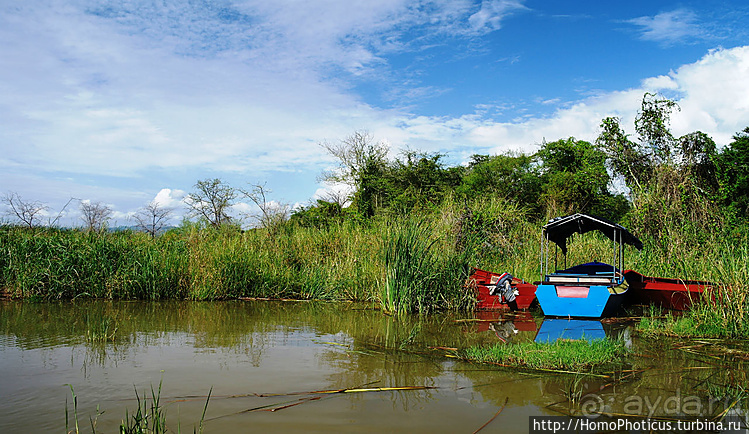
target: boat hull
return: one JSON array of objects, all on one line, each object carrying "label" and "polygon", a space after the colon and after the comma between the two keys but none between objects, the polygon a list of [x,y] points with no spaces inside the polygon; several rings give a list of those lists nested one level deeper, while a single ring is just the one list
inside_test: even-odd
[{"label": "boat hull", "polygon": [[556,317],[597,318],[612,316],[616,313],[624,301],[626,293],[612,294],[607,286],[560,286],[548,284],[542,284],[537,287],[536,296],[545,316]]},{"label": "boat hull", "polygon": [[694,304],[704,301],[703,292],[710,291],[715,287],[714,283],[704,281],[686,280],[645,276],[632,270],[626,270],[624,275],[630,287],[628,302],[634,304],[651,304],[672,310],[687,310]]},{"label": "boat hull", "polygon": [[536,292],[536,296],[545,316],[556,317],[597,318],[606,317],[615,315],[625,299],[628,291],[628,285],[616,267],[600,262],[595,261],[578,265],[546,275],[544,281],[539,283]]},{"label": "boat hull", "polygon": [[[494,285],[502,274],[474,268],[467,285],[470,288],[474,288],[477,301],[476,310],[510,310],[510,308],[500,295],[490,295],[490,286]],[[528,309],[535,299],[536,286],[521,279],[513,278],[510,285],[519,292],[515,299],[516,300],[518,309],[524,310]]]}]

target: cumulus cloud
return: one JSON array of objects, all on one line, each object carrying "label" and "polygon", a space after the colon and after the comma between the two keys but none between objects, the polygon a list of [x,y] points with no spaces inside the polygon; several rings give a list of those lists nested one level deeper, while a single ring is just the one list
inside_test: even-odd
[{"label": "cumulus cloud", "polygon": [[187,195],[185,191],[177,189],[163,188],[155,196],[152,201],[158,205],[163,208],[169,208],[176,209],[182,206],[184,200]]},{"label": "cumulus cloud", "polygon": [[672,115],[673,134],[680,135],[699,130],[713,137],[719,145],[727,145],[734,134],[747,126],[749,117],[749,57],[749,46],[730,49],[713,50],[695,63],[684,65],[665,76],[644,78],[640,87],[595,96],[557,110],[551,116],[525,119],[515,122],[493,122],[480,116],[466,115],[458,118],[416,117],[401,119],[394,126],[384,126],[382,130],[373,130],[378,135],[383,131],[396,143],[415,143],[417,148],[429,150],[446,150],[461,153],[461,143],[468,150],[482,150],[490,152],[504,152],[510,150],[534,152],[544,140],[551,141],[572,136],[585,140],[594,140],[598,134],[600,121],[607,116],[619,116],[626,131],[633,132],[634,120],[645,92],[669,92],[668,97],[675,99],[682,109]]}]

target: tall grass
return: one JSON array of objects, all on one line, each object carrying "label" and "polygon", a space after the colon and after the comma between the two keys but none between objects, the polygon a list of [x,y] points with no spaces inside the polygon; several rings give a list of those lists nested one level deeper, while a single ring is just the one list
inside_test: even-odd
[{"label": "tall grass", "polygon": [[384,238],[383,252],[385,269],[385,281],[381,288],[380,303],[384,311],[394,313],[419,312],[427,312],[441,306],[453,304],[455,308],[468,303],[459,296],[451,298],[450,294],[459,292],[468,275],[468,265],[463,254],[452,246],[444,246],[434,234],[433,226],[422,221],[407,220],[389,227]]},{"label": "tall grass", "polygon": [[[540,278],[541,222],[534,222],[522,208],[497,198],[483,198],[467,204],[448,196],[441,205],[410,217],[388,218],[381,216],[365,222],[338,221],[317,229],[288,224],[273,233],[258,229],[243,232],[231,227],[216,229],[187,224],[156,239],[135,232],[101,233],[55,229],[0,226],[0,288],[13,297],[34,300],[53,300],[86,297],[112,299],[175,299],[218,300],[245,297],[372,301],[391,312],[425,312],[442,308],[471,308],[471,295],[462,287],[470,266],[509,273],[532,282]],[[732,335],[749,335],[749,250],[746,230],[726,230],[719,224],[713,233],[704,233],[706,225],[670,225],[658,238],[638,226],[640,220],[632,219],[629,229],[642,238],[646,248],[641,252],[625,248],[625,265],[646,275],[725,282],[714,300],[691,311],[696,321],[729,330]],[[614,249],[609,239],[588,234],[572,240],[567,265],[592,260],[611,262]],[[565,265],[560,254],[557,265]]]}]

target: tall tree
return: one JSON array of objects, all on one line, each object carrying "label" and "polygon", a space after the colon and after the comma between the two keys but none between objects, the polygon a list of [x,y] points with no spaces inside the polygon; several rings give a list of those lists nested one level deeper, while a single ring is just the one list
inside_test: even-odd
[{"label": "tall tree", "polygon": [[656,165],[662,163],[669,163],[672,159],[672,151],[674,147],[675,139],[670,131],[670,116],[673,109],[680,110],[675,101],[662,97],[657,94],[646,92],[643,97],[640,110],[635,119],[635,129],[640,139],[641,143],[648,145],[652,160]]},{"label": "tall tree", "polygon": [[457,191],[462,195],[471,198],[493,195],[511,201],[520,206],[527,208],[533,215],[540,211],[540,204],[541,182],[539,169],[534,157],[530,155],[510,152],[493,156],[473,154]]},{"label": "tall tree", "polygon": [[714,141],[706,134],[700,131],[696,131],[685,135],[678,139],[678,147],[681,171],[685,176],[694,179],[696,187],[705,194],[712,196],[718,190],[718,184],[715,161],[717,154],[717,147]]},{"label": "tall tree", "polygon": [[648,181],[653,172],[649,160],[638,143],[631,141],[621,127],[619,117],[608,117],[603,119],[600,126],[601,132],[595,142],[597,148],[607,155],[607,163],[614,176],[621,176],[630,188],[641,186]]},{"label": "tall tree", "polygon": [[232,187],[225,183],[219,178],[200,180],[194,185],[195,191],[187,195],[185,202],[190,209],[192,215],[205,219],[211,226],[218,227],[231,222],[231,218],[228,213],[237,196],[237,191]]},{"label": "tall tree", "polygon": [[616,218],[623,212],[621,208],[623,201],[612,196],[608,189],[610,179],[605,166],[605,154],[588,142],[571,137],[553,142],[544,143],[536,155],[540,161],[543,186],[542,198],[549,214],[556,215],[573,212],[586,212]]},{"label": "tall tree", "polygon": [[734,136],[732,141],[721,153],[716,159],[718,163],[717,171],[720,199],[728,209],[731,216],[749,222],[749,126]]}]

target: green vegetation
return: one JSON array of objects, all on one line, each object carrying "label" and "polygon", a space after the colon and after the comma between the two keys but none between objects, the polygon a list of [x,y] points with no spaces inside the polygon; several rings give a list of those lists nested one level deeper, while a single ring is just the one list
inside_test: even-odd
[{"label": "green vegetation", "polygon": [[[119,433],[124,434],[143,434],[148,433],[157,434],[166,433],[171,431],[167,426],[166,409],[160,404],[163,380],[162,378],[156,391],[151,386],[151,401],[145,396],[141,397],[135,388],[137,408],[132,414],[126,410],[125,417],[119,427]],[[66,398],[65,413],[65,433],[80,432],[78,416],[78,399],[72,385],[70,386],[73,404],[72,414],[73,418],[73,427],[70,426],[70,412]],[[212,390],[208,394],[198,427],[193,428],[193,432],[202,433],[206,413]],[[102,414],[97,407],[97,415],[89,418],[92,433],[96,433],[97,418]],[[182,432],[178,427],[177,432]]]},{"label": "green vegetation", "polygon": [[[735,136],[733,142],[719,150],[709,136],[698,131],[674,138],[668,124],[675,102],[647,93],[635,123],[636,140],[626,133],[617,118],[602,119],[600,136],[592,143],[571,137],[541,144],[535,154],[473,155],[467,165],[447,166],[445,155],[409,151],[391,160],[386,145],[363,131],[323,147],[338,159],[339,167],[322,178],[349,185],[354,193],[321,199],[289,216],[285,207],[274,208],[263,185],[248,191],[231,187],[219,179],[198,181],[186,202],[199,222],[185,221],[182,226],[157,236],[158,217],[169,210],[151,209],[144,212],[150,233],[67,230],[34,226],[35,219],[16,211],[20,225],[0,227],[0,289],[14,298],[52,300],[77,298],[218,300],[247,297],[376,301],[386,312],[426,312],[438,309],[470,309],[472,301],[462,288],[471,266],[511,273],[532,282],[538,278],[539,230],[548,218],[575,212],[598,214],[622,223],[645,242],[644,252],[627,252],[627,266],[647,275],[725,282],[712,299],[686,316],[703,333],[746,336],[749,319],[749,223],[746,169],[749,144],[749,127]],[[249,198],[262,210],[258,228],[242,231],[228,214],[229,206],[239,197]],[[610,246],[604,238],[579,237],[587,258],[608,261]],[[4,200],[19,210],[37,210],[44,206],[10,195]]]},{"label": "green vegetation", "polygon": [[541,370],[570,371],[569,372],[622,369],[629,351],[620,340],[600,339],[591,341],[583,340],[558,340],[553,343],[522,342],[511,345],[497,344],[492,347],[473,347],[466,349],[462,355],[465,359],[481,363],[497,364],[502,366]]}]

